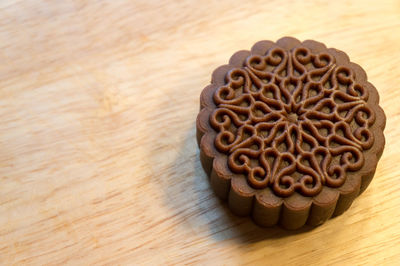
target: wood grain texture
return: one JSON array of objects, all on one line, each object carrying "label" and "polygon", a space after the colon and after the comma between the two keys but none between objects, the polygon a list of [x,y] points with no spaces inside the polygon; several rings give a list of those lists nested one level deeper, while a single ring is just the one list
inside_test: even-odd
[{"label": "wood grain texture", "polygon": [[[227,1],[30,1],[0,1],[0,265],[99,264],[172,264],[195,263],[209,264],[340,265],[394,265],[400,261],[400,84],[400,1]],[[195,137],[195,121],[199,106],[199,93],[209,83],[212,70],[225,63],[235,51],[250,48],[256,41],[264,39],[275,40],[285,35],[294,36],[301,40],[315,39],[347,52],[353,61],[363,66],[381,96],[381,105],[387,114],[386,147],[372,183],[346,213],[313,230],[288,232],[278,228],[260,229],[247,218],[237,218],[215,197],[201,168]]]}]

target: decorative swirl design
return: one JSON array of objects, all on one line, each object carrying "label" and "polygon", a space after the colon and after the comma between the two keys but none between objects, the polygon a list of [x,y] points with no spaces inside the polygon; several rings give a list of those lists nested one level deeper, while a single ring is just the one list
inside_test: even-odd
[{"label": "decorative swirl design", "polygon": [[296,191],[305,196],[315,196],[321,191],[323,186],[340,187],[344,182],[349,171],[358,171],[364,164],[364,151],[372,147],[375,139],[370,129],[375,120],[375,113],[367,104],[369,91],[355,81],[355,75],[350,68],[336,65],[334,57],[327,53],[314,54],[308,48],[302,47],[294,48],[289,52],[277,47],[269,50],[265,56],[253,55],[248,57],[242,67],[233,69],[227,73],[224,84],[215,91],[213,99],[217,107],[210,116],[210,124],[217,133],[214,142],[218,151],[228,155],[228,166],[232,172],[245,175],[249,184],[256,189],[262,189],[268,186],[278,195],[285,197],[292,195]]}]

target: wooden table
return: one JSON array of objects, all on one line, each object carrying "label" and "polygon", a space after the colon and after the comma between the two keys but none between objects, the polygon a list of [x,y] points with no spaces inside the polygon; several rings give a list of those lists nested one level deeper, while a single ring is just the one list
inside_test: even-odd
[{"label": "wooden table", "polygon": [[[396,1],[275,1],[113,1],[33,1],[1,1],[0,8],[0,261],[3,265],[87,264],[181,264],[186,263],[299,265],[350,264],[392,265],[400,262],[400,3]],[[387,145],[373,181],[367,191],[358,198],[346,213],[313,230],[285,231],[279,228],[263,229],[256,226],[247,218],[237,218],[215,197],[200,164],[195,138],[195,121],[199,106],[199,95],[203,87],[208,84],[212,70],[225,63],[234,51],[250,48],[252,44],[261,39],[275,40],[286,35],[295,36],[301,40],[316,39],[348,53],[353,61],[363,66],[381,95],[381,104],[387,115],[386,139]]]}]

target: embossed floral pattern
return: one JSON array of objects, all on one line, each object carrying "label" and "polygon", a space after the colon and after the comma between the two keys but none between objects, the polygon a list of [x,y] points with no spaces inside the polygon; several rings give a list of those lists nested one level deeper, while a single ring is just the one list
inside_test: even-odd
[{"label": "embossed floral pattern", "polygon": [[228,156],[228,166],[233,173],[244,174],[252,188],[261,189],[268,186],[279,196],[290,196],[296,191],[305,196],[313,196],[319,193],[323,186],[340,187],[344,182],[349,171],[357,171],[364,165],[363,151],[368,150],[374,144],[374,137],[370,129],[375,120],[375,113],[367,104],[369,91],[355,81],[355,75],[350,68],[336,65],[334,57],[327,53],[314,54],[306,47],[296,47],[289,52],[277,47],[269,50],[265,56],[253,55],[248,57],[242,67],[233,69],[226,74],[225,85],[218,87],[213,96],[216,107],[210,116],[210,124],[217,133],[214,143],[218,151]]}]

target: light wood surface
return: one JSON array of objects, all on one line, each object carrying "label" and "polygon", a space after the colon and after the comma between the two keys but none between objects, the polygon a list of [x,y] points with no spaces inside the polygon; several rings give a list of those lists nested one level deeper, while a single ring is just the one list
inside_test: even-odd
[{"label": "light wood surface", "polygon": [[[400,259],[400,1],[152,1],[0,1],[0,265],[95,264],[123,265],[132,264],[173,264],[200,263],[204,264],[323,265],[395,265]],[[386,147],[375,176],[367,191],[358,198],[346,213],[313,230],[288,232],[278,228],[260,229],[247,218],[237,218],[214,196],[199,162],[199,153],[195,139],[195,121],[199,106],[199,93],[209,83],[212,70],[225,63],[235,51],[250,48],[256,41],[264,39],[275,40],[285,35],[294,36],[301,40],[314,39],[347,52],[353,61],[362,65],[381,96],[381,105],[387,114]]]}]

